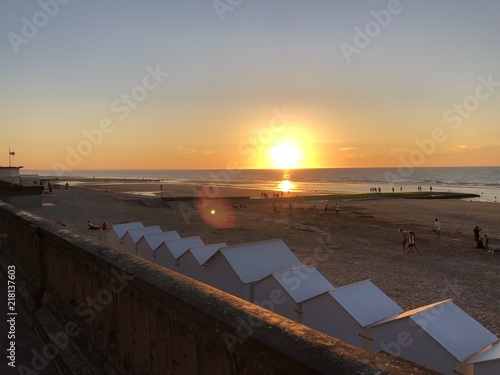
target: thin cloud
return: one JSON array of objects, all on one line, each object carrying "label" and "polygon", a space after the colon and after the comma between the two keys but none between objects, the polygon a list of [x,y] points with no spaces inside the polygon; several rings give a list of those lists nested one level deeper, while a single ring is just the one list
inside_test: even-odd
[{"label": "thin cloud", "polygon": [[181,147],[176,147],[178,153],[184,154],[188,154],[197,153],[197,151],[198,150],[189,148]]},{"label": "thin cloud", "polygon": [[199,152],[203,155],[210,155],[215,153],[217,151],[209,150],[200,150]]},{"label": "thin cloud", "polygon": [[180,147],[176,147],[178,153],[185,154],[193,154],[198,153],[202,155],[210,155],[215,153],[217,151],[202,149],[197,149],[182,147],[178,146]]}]

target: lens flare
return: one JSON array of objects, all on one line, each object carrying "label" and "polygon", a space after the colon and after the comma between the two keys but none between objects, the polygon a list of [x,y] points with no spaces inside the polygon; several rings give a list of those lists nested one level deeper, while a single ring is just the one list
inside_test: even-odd
[{"label": "lens flare", "polygon": [[199,195],[198,194],[196,205],[202,219],[208,224],[218,229],[224,229],[233,228],[236,224],[236,217],[233,209],[229,201],[222,197],[215,196],[214,192],[202,189]]}]

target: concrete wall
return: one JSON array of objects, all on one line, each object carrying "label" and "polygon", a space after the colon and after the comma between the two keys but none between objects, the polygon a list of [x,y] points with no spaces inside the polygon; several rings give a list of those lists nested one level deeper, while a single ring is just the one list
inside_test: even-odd
[{"label": "concrete wall", "polygon": [[65,374],[105,373],[110,374],[342,374],[430,374],[414,365],[382,353],[376,355],[364,352],[213,288],[108,246],[104,243],[73,232],[53,223],[22,211],[16,207],[0,202],[0,233],[4,234],[1,244],[0,259],[1,269],[5,270],[7,264],[16,264],[17,301],[25,306],[33,324],[46,343],[58,348],[54,359]]},{"label": "concrete wall", "polygon": [[40,207],[42,206],[42,187],[38,185],[39,186],[31,186],[27,187],[16,185],[11,185],[1,181],[0,186],[0,201],[6,202],[21,208]]},{"label": "concrete wall", "polygon": [[42,195],[20,195],[12,196],[4,195],[0,195],[0,201],[4,202],[9,203],[18,207],[24,208],[41,207],[42,205]]}]

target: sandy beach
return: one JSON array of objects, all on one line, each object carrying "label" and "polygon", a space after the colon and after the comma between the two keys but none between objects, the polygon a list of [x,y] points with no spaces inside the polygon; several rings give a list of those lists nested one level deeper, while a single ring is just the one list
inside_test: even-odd
[{"label": "sandy beach", "polygon": [[[227,187],[216,187],[206,191],[216,197],[256,197],[241,206],[222,199],[214,200],[200,212],[194,208],[192,201],[168,203],[148,196],[148,192],[160,192],[159,182],[128,182],[72,186],[68,189],[53,189],[52,193],[43,195],[44,207],[27,210],[33,213],[48,218],[79,232],[106,242],[106,232],[87,230],[87,219],[101,225],[104,220],[110,225],[139,220],[145,225],[160,225],[163,230],[177,230],[181,236],[198,235],[207,244],[225,241],[228,245],[276,238],[281,238],[304,264],[315,266],[335,287],[369,279],[404,309],[407,310],[443,300],[450,299],[494,334],[500,337],[500,256],[473,248],[473,227],[478,224],[489,237],[491,245],[500,246],[500,205],[496,203],[473,202],[464,200],[406,199],[349,201],[339,200],[340,214],[320,212],[326,203],[335,207],[336,200],[326,201],[320,197],[315,201],[306,200],[301,196],[289,192],[287,201],[259,199],[261,191]],[[402,254],[398,228],[415,231],[419,254]],[[194,185],[163,185],[163,196],[193,196],[197,191]],[[440,240],[432,230],[435,217],[440,219],[442,226]],[[272,201],[277,205],[278,211],[273,210]]]}]

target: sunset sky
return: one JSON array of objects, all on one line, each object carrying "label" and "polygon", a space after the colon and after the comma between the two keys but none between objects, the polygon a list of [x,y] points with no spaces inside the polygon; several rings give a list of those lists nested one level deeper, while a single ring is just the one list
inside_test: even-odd
[{"label": "sunset sky", "polygon": [[1,39],[0,44],[0,165],[7,166],[9,147],[15,152],[14,164],[30,169],[203,169],[287,167],[397,167],[405,163],[418,166],[500,165],[500,2],[495,0],[389,1],[195,0],[191,1],[131,0],[110,1],[50,0],[31,1],[3,0],[0,4]]}]

